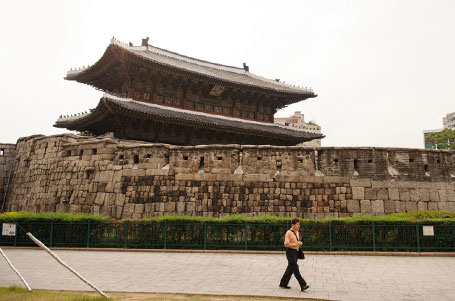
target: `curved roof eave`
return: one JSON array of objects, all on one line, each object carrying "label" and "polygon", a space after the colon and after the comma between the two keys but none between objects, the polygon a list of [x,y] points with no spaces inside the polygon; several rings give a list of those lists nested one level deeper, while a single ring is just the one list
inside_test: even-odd
[{"label": "curved roof eave", "polygon": [[199,124],[209,128],[220,128],[240,131],[261,132],[264,134],[273,134],[282,135],[294,139],[308,139],[310,140],[323,138],[325,135],[308,132],[303,130],[290,128],[278,124],[261,122],[249,120],[244,120],[232,117],[222,116],[199,112],[195,112],[177,108],[167,107],[156,104],[146,103],[127,98],[121,98],[105,93],[97,107],[91,112],[86,114],[58,119],[54,125],[56,127],[74,129],[87,123],[92,124],[97,122],[103,118],[112,105],[118,106],[131,112],[153,116],[157,116],[169,120],[183,120],[194,125]]},{"label": "curved roof eave", "polygon": [[185,72],[189,72],[205,78],[215,80],[227,82],[232,84],[239,85],[249,88],[259,88],[271,91],[277,93],[289,94],[304,97],[304,99],[318,96],[310,89],[298,87],[274,80],[265,78],[236,67],[228,66],[196,59],[165,50],[154,46],[130,46],[113,38],[107,48],[102,57],[93,65],[73,70],[68,71],[65,79],[84,82],[82,78],[98,67],[108,53],[109,48],[122,49],[140,58],[163,66],[180,70]]}]

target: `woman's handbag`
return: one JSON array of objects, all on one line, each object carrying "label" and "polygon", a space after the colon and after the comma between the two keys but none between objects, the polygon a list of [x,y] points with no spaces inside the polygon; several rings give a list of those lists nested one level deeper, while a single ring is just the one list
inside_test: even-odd
[{"label": "woman's handbag", "polygon": [[[305,256],[303,251],[299,248],[298,252],[297,250],[298,254],[298,259],[305,259]],[[297,240],[298,240],[296,233],[292,230],[291,230],[294,234],[295,235]]]}]

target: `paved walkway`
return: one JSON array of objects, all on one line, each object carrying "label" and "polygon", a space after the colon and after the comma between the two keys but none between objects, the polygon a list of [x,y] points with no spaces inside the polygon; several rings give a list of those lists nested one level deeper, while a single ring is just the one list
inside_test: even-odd
[{"label": "paved walkway", "polygon": [[[310,255],[300,264],[302,273],[311,287],[307,292],[300,292],[294,276],[290,281],[291,290],[279,289],[278,284],[287,263],[284,255],[264,254],[180,253],[132,252],[75,251],[57,250],[56,252],[62,259],[101,289],[107,291],[144,292],[170,292],[177,293],[251,295],[316,298],[337,300],[455,300],[455,257],[408,257],[372,256]],[[12,262],[21,272],[32,288],[56,290],[92,290],[42,250],[5,248],[4,251]],[[0,286],[23,285],[1,256],[0,259]]]}]

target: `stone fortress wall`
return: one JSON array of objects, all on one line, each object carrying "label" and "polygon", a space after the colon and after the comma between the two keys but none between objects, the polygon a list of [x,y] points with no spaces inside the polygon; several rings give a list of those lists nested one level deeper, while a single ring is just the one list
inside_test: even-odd
[{"label": "stone fortress wall", "polygon": [[13,178],[7,200],[8,211],[41,211],[101,213],[118,219],[151,217],[166,214],[180,214],[217,217],[237,213],[256,215],[302,216],[306,218],[341,217],[357,213],[384,214],[417,210],[455,210],[455,151],[385,148],[351,148],[325,147],[319,148],[263,146],[216,145],[200,146],[178,146],[119,140],[107,136],[91,137],[64,134],[52,136],[34,136],[18,139]]},{"label": "stone fortress wall", "polygon": [[5,195],[8,185],[8,180],[10,176],[10,172],[12,168],[12,164],[14,160],[15,154],[14,154],[16,146],[15,144],[0,144],[0,210],[4,201]]}]

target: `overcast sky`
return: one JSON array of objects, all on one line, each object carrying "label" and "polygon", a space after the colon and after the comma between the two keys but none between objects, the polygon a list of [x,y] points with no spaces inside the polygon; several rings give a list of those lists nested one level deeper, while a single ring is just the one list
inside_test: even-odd
[{"label": "overcast sky", "polygon": [[312,87],[319,97],[294,104],[278,112],[276,117],[290,116],[294,111],[303,111],[306,121],[314,120],[321,126],[325,137],[322,146],[382,146],[423,148],[423,129],[442,128],[442,117],[455,110],[455,1],[388,1],[384,0],[374,1],[205,1],[41,1],[5,1],[1,2],[0,35],[0,142],[15,143],[18,138],[34,134],[53,134],[65,132],[52,126],[59,115],[85,111],[96,106],[103,93],[89,86],[63,80],[68,69],[95,63],[102,55],[113,36],[122,41],[140,44],[142,38],[149,36],[152,45],[197,58],[223,64],[241,67],[244,61],[248,64],[252,73],[298,85]]}]

